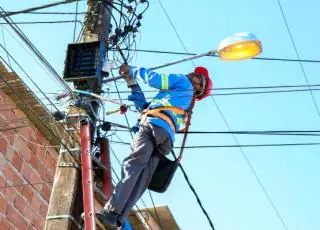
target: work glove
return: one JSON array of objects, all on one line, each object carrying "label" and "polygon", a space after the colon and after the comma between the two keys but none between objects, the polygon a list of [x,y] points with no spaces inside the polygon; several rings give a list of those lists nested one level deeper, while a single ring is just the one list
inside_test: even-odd
[{"label": "work glove", "polygon": [[137,85],[137,83],[136,79],[135,79],[129,74],[130,66],[126,64],[122,64],[120,67],[119,72],[119,74],[123,76],[127,83],[127,86],[130,88],[134,86],[135,85]]},{"label": "work glove", "polygon": [[134,102],[136,109],[140,112],[141,112],[146,108],[148,103],[147,102],[145,98],[144,94],[141,89],[139,85],[138,84],[131,87],[132,94],[128,96],[128,100]]},{"label": "work glove", "polygon": [[139,130],[140,126],[139,123],[139,119],[135,125],[131,127],[130,131],[134,133],[135,135]]}]

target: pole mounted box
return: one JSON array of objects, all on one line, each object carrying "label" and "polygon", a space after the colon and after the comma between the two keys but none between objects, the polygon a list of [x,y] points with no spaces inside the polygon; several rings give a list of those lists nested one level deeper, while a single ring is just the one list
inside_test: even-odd
[{"label": "pole mounted box", "polygon": [[102,80],[102,75],[98,72],[100,63],[99,64],[100,56],[99,58],[100,52],[100,41],[93,41],[95,42],[77,43],[68,45],[64,71],[63,75],[63,79],[68,82],[73,82],[78,89],[93,89],[96,88],[91,86],[97,86],[101,84]]}]

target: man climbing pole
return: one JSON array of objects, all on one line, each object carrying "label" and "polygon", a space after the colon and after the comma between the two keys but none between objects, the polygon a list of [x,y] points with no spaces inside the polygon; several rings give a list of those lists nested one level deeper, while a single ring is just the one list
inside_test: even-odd
[{"label": "man climbing pole", "polygon": [[[127,217],[131,209],[147,188],[150,182],[159,162],[159,157],[154,152],[165,155],[169,153],[172,149],[175,138],[175,132],[179,131],[184,124],[186,114],[178,111],[187,111],[192,108],[195,100],[200,100],[211,94],[212,82],[206,68],[202,67],[198,67],[192,72],[186,75],[182,74],[159,74],[148,69],[144,68],[132,67],[124,63],[120,68],[119,73],[125,77],[128,87],[132,89],[132,94],[128,99],[134,101],[136,107],[142,114],[139,123],[139,129],[131,145],[131,153],[123,162],[121,175],[121,179],[116,186],[112,195],[102,211],[98,212],[95,216],[109,229],[114,229],[122,224]],[[150,103],[146,102],[144,95],[138,85],[136,80],[140,80],[152,87],[160,90]]]}]

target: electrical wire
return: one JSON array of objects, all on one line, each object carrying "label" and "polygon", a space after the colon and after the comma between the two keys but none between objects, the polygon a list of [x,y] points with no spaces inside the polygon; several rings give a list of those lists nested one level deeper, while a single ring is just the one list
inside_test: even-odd
[{"label": "electrical wire", "polygon": [[[3,25],[1,25],[2,38],[5,49],[6,47],[6,42],[4,34]],[[7,53],[8,63],[10,67],[12,66],[11,63],[9,55]]]},{"label": "electrical wire", "polygon": [[[35,55],[35,56],[39,58],[39,59],[52,75],[58,83],[60,83],[63,88],[68,92],[71,93],[72,91],[68,84],[64,81],[56,71],[51,65],[44,57],[40,52],[32,43],[14,22],[10,17],[6,16],[7,17],[3,17],[3,18],[10,26],[22,40],[31,50]],[[1,11],[4,12],[4,9],[0,6]]]},{"label": "electrical wire", "polygon": [[[290,130],[284,131],[281,130],[277,131],[273,130],[269,130],[269,131],[221,131],[188,131],[188,135],[197,134],[205,135],[206,134],[224,134],[249,135],[254,135],[281,136],[320,136],[320,129],[319,131],[313,130],[305,130],[307,131],[299,130]],[[121,132],[129,132],[129,130],[125,129],[117,129],[114,131]],[[184,134],[184,132],[178,132],[175,134]]]},{"label": "electrical wire", "polygon": [[[261,181],[252,165],[242,148],[240,146],[240,150],[246,162],[250,168],[257,181],[259,185],[262,189],[268,200],[272,206],[278,217],[281,221],[286,228],[286,226],[284,222],[283,219],[278,211],[276,207],[272,201],[270,196],[267,192]],[[188,51],[177,31],[174,26],[169,16],[162,5],[160,0],[158,0],[165,14],[172,25],[173,29],[174,29],[176,34],[180,41],[180,42],[184,48],[185,52],[188,53]],[[210,96],[210,97],[215,105],[220,114],[227,126],[229,130],[230,132],[231,130],[231,129],[224,115],[220,109],[218,105],[214,99],[213,96]],[[236,142],[239,146],[239,142],[238,140],[234,134],[232,134],[233,137]],[[195,66],[194,62],[192,62],[194,67],[196,67]],[[210,218],[209,221],[211,221]]]},{"label": "electrical wire", "polygon": [[[196,53],[184,52],[166,51],[157,50],[145,49],[138,49],[122,48],[125,50],[139,52],[149,53],[160,54],[180,55],[193,56],[198,54]],[[296,62],[315,63],[320,63],[320,60],[302,59],[283,58],[262,57],[255,57],[251,59],[253,60],[270,61],[295,62]],[[219,56],[215,54],[213,55],[205,55],[208,57],[212,57],[219,58]]]},{"label": "electrical wire", "polygon": [[[17,61],[6,49],[5,47],[0,44],[0,46],[13,61],[23,72],[27,78],[31,81],[42,94],[55,108],[58,112],[59,110],[55,105],[42,90],[28,74]],[[6,64],[7,64],[4,59],[0,56],[0,59]],[[9,67],[11,71],[11,72],[15,72],[10,65]],[[13,89],[12,92],[15,92]]]},{"label": "electrical wire", "polygon": [[[232,134],[232,136],[237,145],[235,145],[240,151],[245,161],[249,167],[255,178],[258,184],[262,190],[268,201],[276,214],[278,218],[286,229],[286,225],[281,215],[270,196],[263,184],[262,181],[258,175],[251,162],[246,154],[243,149],[245,146],[240,145],[240,143],[238,140],[238,139],[235,134]],[[219,113],[223,119],[229,131],[231,132],[232,130],[228,122],[223,114],[221,110],[211,95],[210,99],[211,98],[217,109]],[[261,144],[259,147],[263,147]]]},{"label": "electrical wire", "polygon": [[[43,121],[34,110],[19,93],[19,92],[14,90],[8,81],[3,78],[4,77],[0,75],[0,80],[2,80],[8,87],[17,97],[22,103],[24,105],[28,108],[29,108],[29,112],[42,124],[44,128],[48,130],[52,135],[53,137],[57,137],[57,135],[54,131],[53,129],[49,128],[48,123]],[[70,150],[63,141],[58,138],[62,146],[70,153],[72,152]],[[68,135],[71,139],[77,143],[79,143],[74,138],[72,135],[68,134]],[[35,98],[37,98],[32,92],[30,88],[26,85],[24,86],[32,93]],[[20,80],[20,81],[24,83],[22,79],[17,75],[17,76]],[[71,153],[71,157],[76,161],[77,161],[72,154]],[[49,114],[49,112],[44,105],[43,107]],[[60,126],[61,127],[66,131],[65,127],[61,126],[61,124],[59,124]],[[5,63],[5,59],[4,61],[0,55],[0,57]],[[40,101],[38,102],[41,104],[42,104]]]},{"label": "electrical wire", "polygon": [[76,3],[75,17],[74,30],[73,39],[73,43],[75,43],[76,35],[76,31],[77,23],[76,23],[78,15],[78,10],[79,0],[77,0]]},{"label": "electrical wire", "polygon": [[[181,170],[184,177],[190,189],[196,198],[197,202],[199,205],[202,211],[206,217],[212,230],[216,230],[215,229],[214,225],[209,215],[203,205],[198,194],[197,193],[194,187],[191,183],[189,178],[180,161],[179,165],[178,165]],[[177,158],[174,152],[172,152],[172,153],[174,157],[176,161],[177,159]]]},{"label": "electrical wire", "polygon": [[[47,15],[74,15],[77,13],[73,12],[46,12],[40,11],[42,12],[22,12],[19,14],[32,14]],[[17,13],[13,11],[5,11],[5,14],[10,15],[12,13]],[[78,12],[78,16],[80,14],[87,14],[87,12]]]},{"label": "electrical wire", "polygon": [[[242,87],[228,87],[220,88],[222,87],[213,88],[210,90],[218,91],[241,90],[246,90],[265,89],[278,89],[303,88],[307,88],[308,86],[309,85],[300,84],[298,85],[278,85],[260,86]],[[168,92],[189,92],[194,90],[180,90],[174,89],[176,90],[163,90],[161,91]],[[145,90],[142,92],[146,93],[150,93],[159,92],[158,90]],[[121,93],[131,93],[131,91],[126,90],[124,91],[119,91],[120,94]],[[320,84],[312,84],[314,85],[310,85],[310,87],[320,87]],[[115,91],[108,91],[109,94],[112,94],[119,93]],[[312,89],[315,90],[317,89]]]},{"label": "electrical wire", "polygon": [[[0,18],[3,18],[19,14],[23,13],[27,13],[29,12],[38,10],[47,8],[56,6],[61,5],[72,3],[76,1],[85,1],[83,0],[64,0],[66,1],[62,1],[39,6],[38,7],[34,7],[22,10],[8,13],[5,11],[4,10],[0,16]],[[1,6],[0,8],[2,8]]]},{"label": "electrical wire", "polygon": [[[183,148],[190,149],[211,148],[238,148],[265,147],[275,147],[294,146],[315,146],[320,145],[320,143],[316,142],[311,142],[307,143],[289,143],[271,144],[250,144],[246,144],[228,145],[214,145],[192,146],[186,146]],[[129,145],[131,144],[127,142],[115,141],[112,140],[111,143],[121,144],[125,145]],[[181,149],[181,147],[174,147],[174,149]]]},{"label": "electrical wire", "polygon": [[[15,22],[16,25],[27,25],[44,24],[62,24],[73,23],[75,24],[80,23],[82,26],[82,22],[78,20],[59,20],[55,21],[29,21],[25,22],[19,21],[21,22]],[[1,22],[0,25],[9,25],[9,23],[5,22]]]},{"label": "electrical wire", "polygon": [[[162,0],[158,0],[159,3],[161,8],[169,22],[174,31],[182,46],[186,53],[189,53],[186,47],[186,46],[183,41],[176,28],[167,12],[164,6],[161,1]],[[193,60],[191,60],[192,63],[195,68],[195,64]]]},{"label": "electrical wire", "polygon": [[[298,60],[300,60],[300,56],[297,48],[292,34],[287,20],[282,7],[280,0],[277,0],[278,4],[280,10],[285,24],[289,35],[290,37],[291,42],[295,52]],[[315,108],[320,119],[320,111],[313,92],[310,88],[310,86],[309,85],[310,92],[310,94],[312,98],[313,102],[315,106]],[[309,84],[310,85],[306,72],[303,65],[301,61],[299,61],[299,65],[302,72],[305,80],[308,86]]]}]

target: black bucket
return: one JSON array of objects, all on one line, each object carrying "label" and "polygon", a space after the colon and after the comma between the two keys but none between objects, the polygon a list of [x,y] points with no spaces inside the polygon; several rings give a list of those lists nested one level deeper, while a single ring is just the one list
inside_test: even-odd
[{"label": "black bucket", "polygon": [[150,183],[148,187],[148,189],[149,189],[155,192],[162,193],[166,191],[170,184],[179,164],[178,160],[173,160],[175,161],[170,160],[163,155],[161,154],[156,154],[158,155],[156,156],[160,158],[160,160],[156,169],[153,175]]}]

